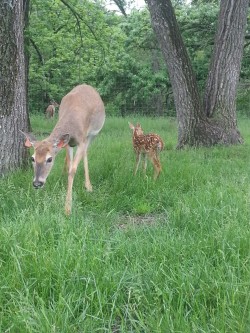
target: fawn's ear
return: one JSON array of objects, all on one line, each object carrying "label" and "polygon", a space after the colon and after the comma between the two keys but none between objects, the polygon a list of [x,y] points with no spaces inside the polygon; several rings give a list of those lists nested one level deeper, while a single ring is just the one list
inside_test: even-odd
[{"label": "fawn's ear", "polygon": [[29,147],[27,148],[33,147],[36,141],[36,139],[31,135],[20,130],[20,131],[25,137],[25,144],[24,142],[25,147]]},{"label": "fawn's ear", "polygon": [[128,122],[130,129],[134,130],[135,128],[133,124],[129,122]]},{"label": "fawn's ear", "polygon": [[60,139],[55,140],[54,145],[55,148],[60,148],[58,149],[65,147],[68,143],[70,139],[70,135],[69,134],[65,134],[63,135],[59,138]]}]

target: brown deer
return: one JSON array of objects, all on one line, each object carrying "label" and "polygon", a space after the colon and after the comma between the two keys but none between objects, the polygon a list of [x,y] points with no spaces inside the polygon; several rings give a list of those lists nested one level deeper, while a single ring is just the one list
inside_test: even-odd
[{"label": "brown deer", "polygon": [[[33,185],[36,190],[43,187],[54,163],[55,157],[62,147],[66,147],[66,158],[68,169],[68,186],[65,207],[65,211],[68,216],[71,212],[72,200],[72,192],[74,177],[79,163],[83,158],[85,174],[85,186],[88,191],[92,191],[92,186],[89,177],[87,151],[90,143],[103,127],[105,119],[105,110],[103,102],[99,94],[93,87],[86,85],[78,85],[63,98],[59,110],[59,119],[49,137],[41,141],[36,141],[30,134],[22,133],[26,136],[25,147],[34,147],[34,153],[31,157],[34,169],[34,174]],[[75,156],[73,158],[73,147],[76,146]]]},{"label": "brown deer", "polygon": [[149,134],[144,134],[141,126],[138,122],[136,126],[129,122],[129,126],[133,131],[133,145],[136,155],[136,162],[134,172],[134,176],[137,173],[141,158],[142,154],[144,158],[144,162],[143,169],[146,176],[147,160],[147,156],[153,164],[155,170],[154,175],[154,179],[157,179],[161,171],[161,166],[158,154],[163,150],[164,146],[163,141],[159,135],[151,133]]},{"label": "brown deer", "polygon": [[52,100],[51,102],[50,100],[50,105],[46,108],[45,113],[46,118],[53,118],[55,114],[55,108],[60,106],[59,105],[57,102],[56,102]]}]

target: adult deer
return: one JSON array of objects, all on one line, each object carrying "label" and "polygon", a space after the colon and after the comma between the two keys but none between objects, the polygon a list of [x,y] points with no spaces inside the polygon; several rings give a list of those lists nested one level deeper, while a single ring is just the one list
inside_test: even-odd
[{"label": "adult deer", "polygon": [[45,113],[46,118],[53,118],[55,114],[55,108],[60,106],[59,105],[57,102],[56,102],[52,100],[51,102],[50,100],[50,105],[46,108]]},{"label": "adult deer", "polygon": [[[92,191],[92,186],[89,177],[87,151],[90,143],[103,127],[105,119],[105,110],[103,102],[100,96],[93,87],[86,85],[78,85],[62,99],[59,110],[59,119],[52,132],[47,138],[41,141],[36,141],[29,134],[23,133],[26,137],[25,144],[26,147],[34,147],[34,153],[32,156],[32,161],[34,169],[34,174],[33,185],[36,190],[43,187],[54,163],[55,157],[62,147],[66,147],[66,158],[68,169],[68,186],[65,207],[65,211],[68,216],[71,212],[72,202],[72,192],[74,177],[79,163],[83,158],[85,174],[85,186],[88,191]],[[77,147],[74,158],[73,155],[73,146]]]},{"label": "adult deer", "polygon": [[132,141],[133,139],[133,145],[136,155],[136,162],[135,166],[134,175],[136,175],[140,162],[142,154],[144,158],[144,164],[143,169],[146,176],[147,160],[147,156],[153,164],[155,170],[154,175],[154,179],[156,180],[162,170],[158,153],[163,150],[164,146],[163,141],[159,135],[152,133],[148,134],[144,134],[141,126],[139,123],[135,126],[129,122],[129,126],[133,132]]}]

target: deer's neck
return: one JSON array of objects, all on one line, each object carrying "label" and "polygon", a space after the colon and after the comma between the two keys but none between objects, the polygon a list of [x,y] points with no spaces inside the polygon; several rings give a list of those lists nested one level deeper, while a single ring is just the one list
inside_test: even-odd
[{"label": "deer's neck", "polygon": [[140,134],[134,133],[133,136],[133,140],[135,141],[140,140],[144,138],[144,134]]},{"label": "deer's neck", "polygon": [[59,120],[52,131],[47,140],[50,141],[55,141],[53,140],[60,138],[62,135],[67,134],[71,134],[69,133],[68,132],[68,127],[66,122],[60,121],[60,118]]}]

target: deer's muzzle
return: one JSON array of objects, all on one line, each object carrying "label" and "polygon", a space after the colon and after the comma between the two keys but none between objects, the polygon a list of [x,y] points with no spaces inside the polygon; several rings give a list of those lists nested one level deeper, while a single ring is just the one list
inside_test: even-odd
[{"label": "deer's muzzle", "polygon": [[34,181],[33,183],[33,187],[36,189],[42,188],[44,186],[44,182],[38,181]]}]

